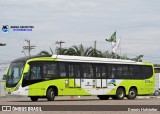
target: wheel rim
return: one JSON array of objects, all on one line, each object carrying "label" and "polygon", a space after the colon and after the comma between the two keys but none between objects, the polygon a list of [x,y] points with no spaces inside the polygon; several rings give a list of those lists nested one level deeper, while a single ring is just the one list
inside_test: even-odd
[{"label": "wheel rim", "polygon": [[157,92],[156,90],[155,95],[158,96],[159,94],[158,90]]},{"label": "wheel rim", "polygon": [[123,91],[119,91],[118,94],[119,97],[122,98],[123,98],[124,94]]},{"label": "wheel rim", "polygon": [[51,91],[51,95],[50,93],[52,100],[54,97],[54,93],[55,92]]},{"label": "wheel rim", "polygon": [[136,95],[135,91],[130,91],[129,94],[131,98],[134,98]]}]

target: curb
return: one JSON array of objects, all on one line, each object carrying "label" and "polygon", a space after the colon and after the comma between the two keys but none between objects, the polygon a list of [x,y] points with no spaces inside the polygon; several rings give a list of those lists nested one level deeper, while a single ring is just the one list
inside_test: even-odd
[{"label": "curb", "polygon": [[146,99],[153,98],[160,98],[160,96],[137,96],[138,99],[148,98]]}]

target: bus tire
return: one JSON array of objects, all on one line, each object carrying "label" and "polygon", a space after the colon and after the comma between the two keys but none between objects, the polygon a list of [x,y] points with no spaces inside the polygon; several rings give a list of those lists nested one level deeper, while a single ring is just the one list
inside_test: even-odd
[{"label": "bus tire", "polygon": [[128,99],[135,99],[137,95],[137,90],[134,88],[130,88],[129,93],[127,96]]},{"label": "bus tire", "polygon": [[120,100],[124,99],[125,95],[125,93],[124,89],[120,87],[120,88],[117,89],[115,98],[118,100]]},{"label": "bus tire", "polygon": [[31,96],[30,99],[33,101],[37,101],[38,99],[39,98],[35,96]]},{"label": "bus tire", "polygon": [[157,89],[154,93],[155,97],[156,96],[160,95],[160,93]]},{"label": "bus tire", "polygon": [[55,90],[53,88],[49,88],[47,91],[47,92],[46,96],[48,101],[54,101],[55,95]]},{"label": "bus tire", "polygon": [[98,95],[97,97],[101,100],[108,100],[109,98],[109,96],[107,95]]}]

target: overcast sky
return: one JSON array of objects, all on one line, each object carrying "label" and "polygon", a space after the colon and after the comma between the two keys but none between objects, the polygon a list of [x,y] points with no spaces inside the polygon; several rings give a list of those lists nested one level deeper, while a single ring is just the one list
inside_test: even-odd
[{"label": "overcast sky", "polygon": [[[97,49],[104,50],[111,50],[110,43],[105,41],[105,38],[109,37],[113,32],[117,31],[117,39],[121,37],[121,53],[126,55],[130,57],[134,57],[143,53],[144,57],[143,61],[151,62],[156,63],[160,63],[160,9],[160,0],[33,0],[24,0],[26,1],[18,0],[1,0],[0,3],[0,26],[4,25],[15,26],[35,26],[32,32],[13,31],[11,30],[6,34],[0,31],[0,43],[7,43],[6,47],[0,47],[0,63],[7,62],[25,55],[21,52],[23,49],[22,47],[27,44],[23,40],[27,39],[31,40],[31,45],[36,45],[36,49],[31,52],[31,54],[36,54],[42,50],[50,51],[49,48],[50,46],[54,50],[56,47],[55,42],[61,40],[66,42],[61,46],[66,47],[82,44],[87,47],[92,46],[95,40],[97,41]],[[0,67],[4,66],[2,64]]]}]

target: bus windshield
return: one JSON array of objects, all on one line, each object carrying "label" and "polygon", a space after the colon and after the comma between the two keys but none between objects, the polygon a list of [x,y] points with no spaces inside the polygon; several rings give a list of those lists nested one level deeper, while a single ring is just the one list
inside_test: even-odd
[{"label": "bus windshield", "polygon": [[7,74],[8,78],[6,80],[6,87],[15,87],[18,83],[22,75],[23,67],[24,67],[24,63],[22,62],[15,62],[17,63],[12,63],[11,62],[10,67]]}]

